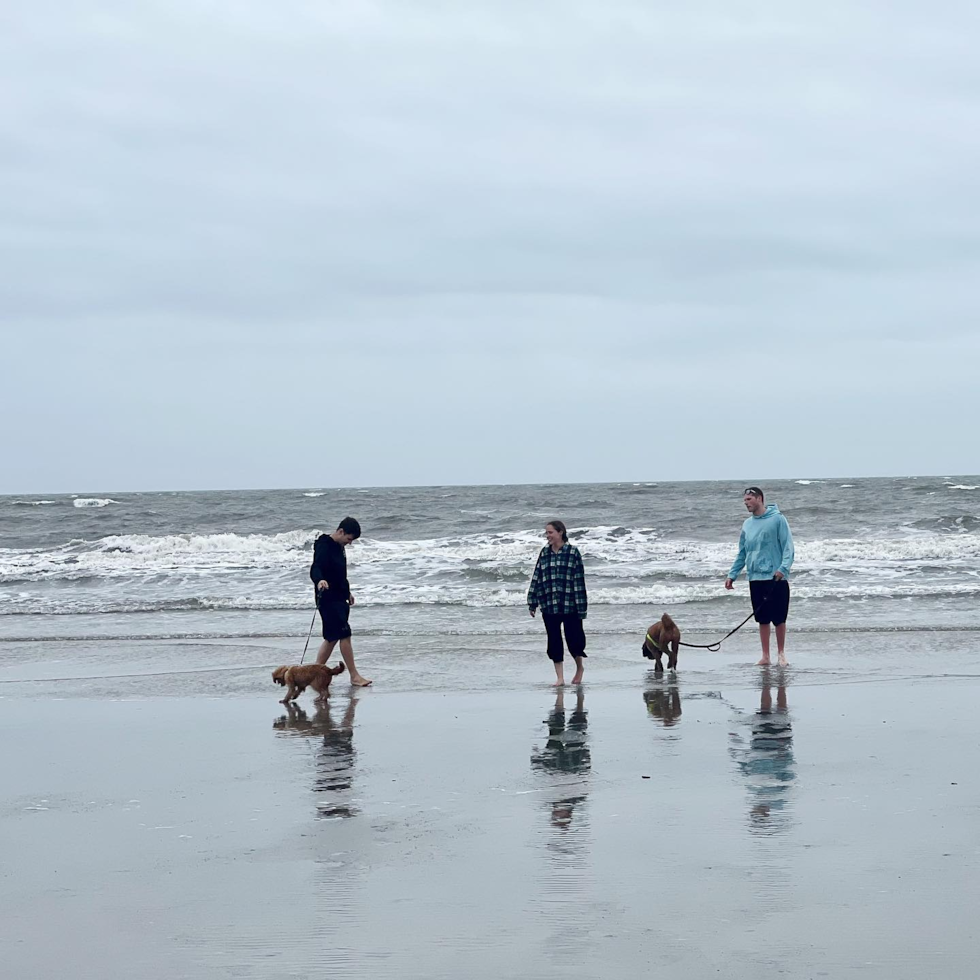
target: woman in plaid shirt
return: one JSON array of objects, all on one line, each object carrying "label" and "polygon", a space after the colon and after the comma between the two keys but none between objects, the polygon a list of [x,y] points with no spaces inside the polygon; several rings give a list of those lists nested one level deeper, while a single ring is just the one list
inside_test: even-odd
[{"label": "woman in plaid shirt", "polygon": [[578,549],[568,543],[567,530],[563,522],[557,520],[546,524],[547,546],[541,550],[532,577],[527,598],[530,614],[533,618],[540,605],[548,637],[547,655],[554,663],[556,675],[555,686],[563,686],[564,643],[562,637],[562,625],[564,625],[564,640],[576,664],[576,672],[572,680],[573,685],[580,683],[583,677],[586,639],[582,625],[587,613],[587,596],[582,558]]}]

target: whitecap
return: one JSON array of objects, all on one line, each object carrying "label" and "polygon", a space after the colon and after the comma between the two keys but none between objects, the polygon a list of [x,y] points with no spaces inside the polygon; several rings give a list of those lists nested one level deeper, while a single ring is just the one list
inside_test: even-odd
[{"label": "whitecap", "polygon": [[980,489],[980,485],[949,484],[947,484],[948,488],[952,490],[975,490]]},{"label": "whitecap", "polygon": [[89,507],[102,508],[118,502],[110,498],[85,498],[79,497],[74,499],[73,504],[76,508]]},{"label": "whitecap", "polygon": [[304,497],[315,498],[324,496],[326,492],[318,491],[313,491],[309,492],[304,492],[303,495]]},{"label": "whitecap", "polygon": [[799,479],[793,482],[797,483],[796,484],[805,486],[823,482],[819,480]]}]

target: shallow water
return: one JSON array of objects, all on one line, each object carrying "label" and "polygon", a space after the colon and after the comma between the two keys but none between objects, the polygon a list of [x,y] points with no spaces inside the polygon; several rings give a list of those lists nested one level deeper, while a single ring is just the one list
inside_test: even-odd
[{"label": "shallow water", "polygon": [[84,977],[364,977],[620,977],[626,972],[670,971],[676,975],[912,977],[937,970],[954,979],[974,975],[980,787],[975,777],[977,678],[847,679],[730,667],[733,680],[682,674],[675,680],[635,668],[631,685],[616,679],[558,693],[546,688],[359,692],[338,686],[327,708],[284,709],[270,696],[170,697],[114,701],[7,698],[0,717],[5,743],[24,747],[5,760],[2,820],[7,857],[0,907],[10,975],[62,977],[70,955],[72,975]]}]

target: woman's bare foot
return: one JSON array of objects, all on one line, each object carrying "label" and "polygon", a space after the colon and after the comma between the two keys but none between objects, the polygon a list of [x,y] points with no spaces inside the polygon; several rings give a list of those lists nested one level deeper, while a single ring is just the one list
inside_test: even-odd
[{"label": "woman's bare foot", "polygon": [[780,654],[778,658],[778,666],[785,667],[789,666],[788,662],[784,654]]},{"label": "woman's bare foot", "polygon": [[768,666],[772,663],[768,657],[764,657],[757,662],[756,666]]},{"label": "woman's bare foot", "polygon": [[361,674],[351,675],[351,685],[357,687],[366,687],[371,685],[374,681],[364,678]]}]

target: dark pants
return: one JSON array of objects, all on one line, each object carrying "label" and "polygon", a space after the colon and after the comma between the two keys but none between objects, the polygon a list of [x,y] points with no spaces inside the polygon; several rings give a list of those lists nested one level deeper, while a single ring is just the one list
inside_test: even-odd
[{"label": "dark pants", "polygon": [[586,638],[581,617],[574,614],[550,614],[542,612],[548,638],[547,655],[553,662],[564,662],[564,646],[562,636],[562,624],[564,624],[564,639],[567,644],[569,652],[573,657],[585,657]]}]

